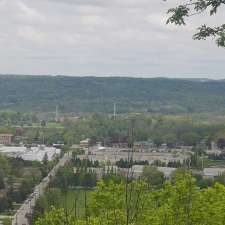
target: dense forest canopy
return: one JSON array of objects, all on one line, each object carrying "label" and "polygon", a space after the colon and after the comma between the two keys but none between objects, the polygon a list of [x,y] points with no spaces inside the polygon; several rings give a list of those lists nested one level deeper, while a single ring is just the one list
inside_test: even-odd
[{"label": "dense forest canopy", "polygon": [[112,77],[108,78],[84,77],[68,77],[58,76],[54,77],[48,76],[0,76],[0,96],[1,94],[0,105],[0,109],[11,109],[19,111],[26,111],[47,112],[54,111],[57,104],[61,112],[72,112],[76,113],[91,112],[96,112],[111,113],[113,110],[113,103],[117,102],[117,108],[119,113],[134,112],[150,112],[173,113],[200,112],[224,112],[225,102],[225,81],[201,80],[170,79],[162,78],[154,78],[150,79],[136,78]]}]

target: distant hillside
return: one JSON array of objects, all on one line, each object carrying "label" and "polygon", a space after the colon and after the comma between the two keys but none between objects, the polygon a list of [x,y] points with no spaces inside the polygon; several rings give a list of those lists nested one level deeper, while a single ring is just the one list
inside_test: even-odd
[{"label": "distant hillside", "polygon": [[53,111],[56,105],[59,105],[60,110],[64,112],[74,112],[78,113],[87,112],[112,112],[113,106],[113,102],[117,103],[119,112],[129,112],[133,111],[138,112],[148,111],[152,112],[173,113],[196,112],[223,112],[225,108],[225,81],[199,80],[166,79],[162,78],[147,79],[137,78],[118,78],[114,77],[110,78],[82,77],[64,77],[60,76],[56,77],[44,76],[0,76],[0,109],[12,109],[22,111]]}]

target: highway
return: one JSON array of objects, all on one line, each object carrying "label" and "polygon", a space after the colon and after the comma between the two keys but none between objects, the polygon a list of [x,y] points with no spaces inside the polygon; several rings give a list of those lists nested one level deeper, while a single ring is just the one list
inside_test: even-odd
[{"label": "highway", "polygon": [[33,193],[29,195],[29,196],[18,210],[14,216],[13,217],[12,221],[12,225],[30,225],[31,223],[33,212],[36,202],[39,197],[43,195],[51,179],[51,177],[54,177],[60,167],[65,165],[65,163],[71,159],[71,155],[72,155],[70,152],[65,154],[64,155],[55,166],[41,182],[36,186],[35,187]]}]

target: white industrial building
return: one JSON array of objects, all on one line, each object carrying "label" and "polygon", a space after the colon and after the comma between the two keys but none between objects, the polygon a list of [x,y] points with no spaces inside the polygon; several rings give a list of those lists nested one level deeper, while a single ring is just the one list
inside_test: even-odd
[{"label": "white industrial building", "polygon": [[[156,167],[158,171],[162,172],[163,173],[165,178],[168,179],[170,179],[172,174],[177,168],[167,167]],[[135,178],[137,178],[141,176],[143,172],[145,166],[143,165],[133,165],[132,170],[131,170]]]},{"label": "white industrial building", "polygon": [[87,158],[92,161],[106,162],[109,161],[113,164],[114,164],[121,159],[127,160],[130,155],[132,154],[132,159],[138,161],[148,161],[150,165],[151,164],[155,161],[159,161],[167,163],[172,162],[178,162],[182,163],[190,157],[190,155],[186,153],[177,153],[177,154],[165,152],[151,152],[147,153],[137,152],[130,153],[126,151],[123,151],[108,149],[106,150],[97,150],[95,151],[87,150],[86,155],[78,155],[78,158],[82,159]]},{"label": "white industrial building", "polygon": [[49,147],[42,145],[37,146],[29,148],[28,148],[24,146],[19,147],[15,146],[9,146],[11,147],[1,145],[0,148],[0,154],[6,155],[10,157],[20,158],[24,160],[33,161],[42,161],[44,158],[46,154],[49,161],[51,161],[55,156],[60,154],[61,150],[54,147]]},{"label": "white industrial building", "polygon": [[203,172],[203,176],[206,178],[214,179],[216,177],[223,175],[225,172],[225,168],[221,168],[213,167],[211,168],[204,168]]}]

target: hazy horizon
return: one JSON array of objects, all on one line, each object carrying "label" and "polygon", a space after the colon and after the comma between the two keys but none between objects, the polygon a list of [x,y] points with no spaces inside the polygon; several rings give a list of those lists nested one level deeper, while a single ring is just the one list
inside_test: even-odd
[{"label": "hazy horizon", "polygon": [[140,76],[136,75],[131,76],[127,75],[90,75],[77,75],[59,74],[9,74],[1,74],[0,72],[0,77],[3,76],[24,76],[43,77],[47,76],[52,77],[69,77],[80,78],[84,77],[103,78],[128,78],[153,79],[175,79],[194,80],[213,80],[217,81],[221,80],[225,80],[225,78],[211,78],[194,76],[192,77],[184,76],[180,77],[172,76],[151,76],[145,75]]}]

